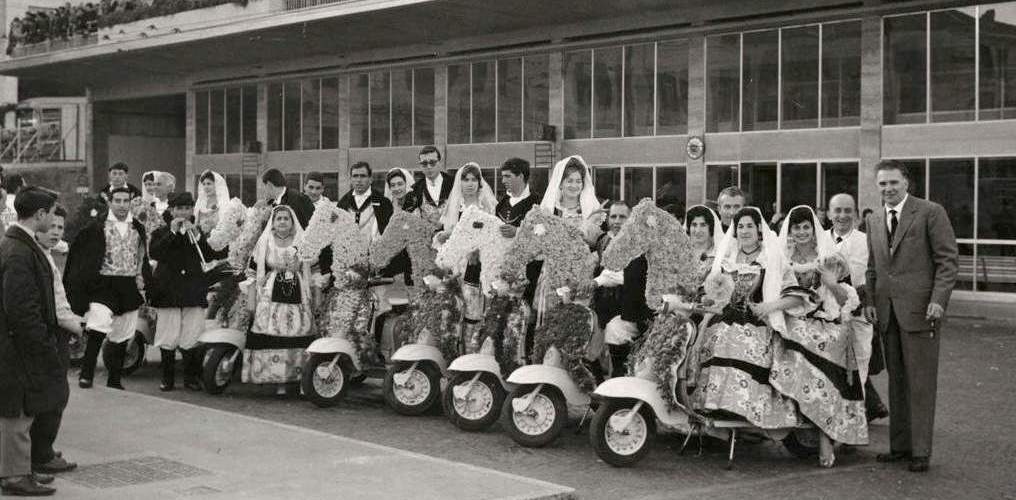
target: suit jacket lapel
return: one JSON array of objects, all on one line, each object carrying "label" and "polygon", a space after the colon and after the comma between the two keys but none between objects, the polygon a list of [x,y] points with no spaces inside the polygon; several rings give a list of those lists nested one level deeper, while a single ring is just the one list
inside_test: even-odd
[{"label": "suit jacket lapel", "polygon": [[915,199],[911,198],[906,206],[905,213],[899,214],[902,216],[894,236],[892,244],[890,248],[890,252],[894,256],[905,234],[911,226],[916,216],[918,209],[917,204]]}]

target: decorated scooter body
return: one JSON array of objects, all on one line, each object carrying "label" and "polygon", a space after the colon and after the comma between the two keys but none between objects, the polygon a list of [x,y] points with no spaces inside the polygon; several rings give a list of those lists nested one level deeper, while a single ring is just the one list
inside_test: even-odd
[{"label": "decorated scooter body", "polygon": [[513,282],[523,281],[525,266],[532,260],[542,260],[543,264],[536,297],[537,327],[534,335],[533,356],[542,360],[542,364],[523,366],[513,371],[506,381],[514,386],[502,414],[503,427],[515,441],[526,447],[542,447],[554,441],[569,418],[584,416],[588,411],[590,400],[588,393],[596,385],[592,375],[584,366],[587,345],[594,331],[595,316],[587,307],[571,301],[572,295],[569,285],[576,285],[591,278],[594,263],[580,229],[569,224],[559,217],[537,210],[530,210],[510,245],[504,267],[506,281]]}]

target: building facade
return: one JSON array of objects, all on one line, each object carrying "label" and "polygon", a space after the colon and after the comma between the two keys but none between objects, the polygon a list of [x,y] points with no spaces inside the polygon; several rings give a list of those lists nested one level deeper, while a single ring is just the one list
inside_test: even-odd
[{"label": "building facade", "polygon": [[592,165],[599,197],[690,206],[713,198],[726,185],[740,185],[768,215],[799,204],[822,205],[836,192],[854,193],[861,209],[878,207],[873,166],[885,157],[905,161],[912,175],[911,192],[945,205],[956,229],[962,255],[959,292],[1016,301],[1016,2],[775,0],[617,2],[594,0],[472,2],[347,0],[319,5],[293,0],[252,0],[243,8],[231,4],[207,9],[203,16],[168,15],[98,31],[93,43],[8,59],[0,70],[26,82],[85,93],[90,103],[89,160],[94,185],[102,185],[108,163],[126,161],[138,171],[162,168],[191,181],[208,167],[224,174],[232,192],[249,202],[256,197],[258,173],[269,166],[282,168],[295,188],[309,171],[325,171],[331,197],[348,188],[347,165],[366,160],[381,174],[391,167],[416,168],[416,153],[422,145],[437,144],[449,169],[474,160],[497,187],[496,167],[514,155],[533,161],[535,188],[545,187],[549,165],[567,155],[580,154]]}]

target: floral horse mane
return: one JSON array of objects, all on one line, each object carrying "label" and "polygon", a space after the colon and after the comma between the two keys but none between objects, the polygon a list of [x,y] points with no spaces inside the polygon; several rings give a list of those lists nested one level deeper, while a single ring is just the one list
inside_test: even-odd
[{"label": "floral horse mane", "polygon": [[233,198],[221,206],[219,213],[218,220],[208,237],[208,243],[211,248],[216,251],[220,251],[225,248],[237,239],[241,234],[247,209],[239,198]]},{"label": "floral horse mane", "polygon": [[550,291],[567,286],[573,289],[592,275],[593,263],[589,260],[590,252],[580,229],[567,223],[563,218],[545,212],[539,209],[532,209],[527,214],[508,249],[506,258],[502,265],[504,279],[511,283],[522,281],[525,277],[526,266],[530,261],[543,260],[541,275]]},{"label": "floral horse mane", "polygon": [[299,244],[299,258],[304,261],[316,261],[324,248],[331,245],[333,258],[331,272],[340,285],[344,279],[346,271],[357,268],[365,268],[368,263],[370,243],[369,238],[360,232],[353,215],[346,211],[338,208],[334,203],[327,203],[317,206],[304,233],[303,241]]},{"label": "floral horse mane", "polygon": [[504,224],[499,218],[475,206],[469,206],[462,215],[448,239],[437,253],[436,265],[451,269],[458,273],[464,272],[468,254],[478,249],[481,268],[480,283],[485,294],[490,294],[492,284],[500,277],[507,250],[511,241],[501,236],[500,227]]},{"label": "floral horse mane", "polygon": [[676,218],[656,206],[652,199],[645,198],[633,209],[630,216],[603,253],[602,261],[604,268],[621,271],[633,260],[644,254],[648,264],[646,291],[647,304],[654,309],[658,309],[662,301],[662,296],[670,294],[691,297],[699,286],[697,269],[699,260],[684,229]]},{"label": "floral horse mane", "polygon": [[431,245],[432,238],[438,226],[415,214],[408,212],[397,212],[390,220],[383,234],[371,244],[369,261],[372,268],[381,268],[389,264],[392,259],[405,249],[411,262],[412,276],[414,283],[423,283],[423,277],[433,273],[435,269],[435,258],[436,252]]}]

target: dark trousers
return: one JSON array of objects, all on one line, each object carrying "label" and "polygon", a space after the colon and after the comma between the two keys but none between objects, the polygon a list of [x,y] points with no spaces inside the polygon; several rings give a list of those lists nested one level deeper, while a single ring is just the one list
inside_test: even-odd
[{"label": "dark trousers", "polygon": [[932,451],[939,348],[939,331],[906,332],[900,329],[895,317],[895,312],[890,309],[889,325],[882,337],[889,382],[890,420],[890,449],[894,452],[908,452],[915,457],[930,457]]},{"label": "dark trousers", "polygon": [[32,463],[36,465],[48,463],[55,458],[55,451],[53,447],[58,434],[62,419],[62,410],[40,413],[35,415],[30,429],[31,445],[31,455]]}]

